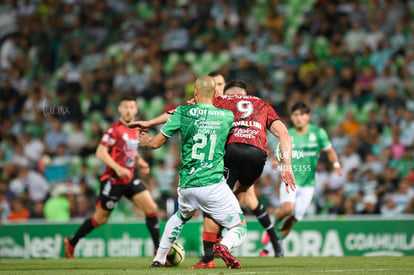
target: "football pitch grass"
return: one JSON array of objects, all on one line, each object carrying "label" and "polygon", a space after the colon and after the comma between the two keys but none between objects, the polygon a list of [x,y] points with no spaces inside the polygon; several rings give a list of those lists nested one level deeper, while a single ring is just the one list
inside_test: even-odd
[{"label": "football pitch grass", "polygon": [[215,259],[216,265],[216,269],[188,269],[189,266],[195,264],[200,259],[192,257],[188,257],[181,265],[175,267],[151,269],[148,267],[152,259],[150,258],[113,258],[67,259],[0,259],[0,274],[41,274],[45,275],[54,274],[106,274],[111,275],[120,274],[124,275],[133,274],[208,274],[212,275],[231,274],[256,274],[260,275],[269,274],[361,274],[414,274],[414,256],[405,256],[401,257],[291,257],[281,258],[239,257],[243,269],[235,270],[227,270],[224,263],[221,259]]}]

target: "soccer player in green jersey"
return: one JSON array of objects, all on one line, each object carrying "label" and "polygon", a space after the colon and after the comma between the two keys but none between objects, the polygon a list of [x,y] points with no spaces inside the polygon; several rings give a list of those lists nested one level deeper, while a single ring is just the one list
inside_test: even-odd
[{"label": "soccer player in green jersey", "polygon": [[[315,175],[320,150],[325,151],[337,174],[342,176],[342,171],[337,154],[332,147],[327,134],[325,130],[310,123],[310,109],[305,103],[297,103],[291,107],[291,120],[294,127],[289,128],[289,132],[292,144],[291,167],[294,173],[297,189],[293,192],[286,193],[285,185],[281,183],[280,192],[281,207],[276,210],[276,219],[275,224],[284,220],[283,225],[275,231],[280,239],[285,238],[292,229],[296,222],[302,220],[307,209],[311,202],[316,184]],[[262,243],[268,245],[261,251],[261,256],[267,256],[268,252],[271,248],[267,234],[264,232],[262,239]],[[279,162],[283,159],[283,155],[278,149],[276,155]],[[284,169],[282,165],[280,169]]]},{"label": "soccer player in green jersey", "polygon": [[[167,253],[174,242],[179,235],[183,226],[195,213],[198,209],[222,226],[228,229],[221,242],[213,247],[214,253],[224,259],[228,268],[241,268],[240,264],[236,258],[229,253],[231,249],[240,245],[247,234],[246,223],[237,199],[227,184],[223,176],[224,166],[225,142],[234,119],[233,112],[217,108],[212,105],[215,94],[215,80],[207,75],[196,79],[194,93],[195,105],[177,107],[157,136],[151,137],[145,132],[141,132],[140,141],[142,146],[154,149],[159,147],[163,144],[176,132],[181,132],[182,150],[180,176],[178,191],[179,210],[168,220],[156,255],[150,267],[160,267],[165,265]],[[212,260],[210,265],[203,268],[214,268],[216,264]]]}]

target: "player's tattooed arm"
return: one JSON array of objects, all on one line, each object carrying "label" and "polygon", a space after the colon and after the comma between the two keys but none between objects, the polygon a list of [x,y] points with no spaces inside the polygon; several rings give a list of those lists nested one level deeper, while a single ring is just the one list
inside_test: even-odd
[{"label": "player's tattooed arm", "polygon": [[160,147],[167,141],[167,137],[162,134],[161,132],[157,134],[158,135],[152,137],[148,135],[149,134],[145,132],[141,132],[140,135],[140,143],[142,147],[146,147],[151,149],[155,149]]}]

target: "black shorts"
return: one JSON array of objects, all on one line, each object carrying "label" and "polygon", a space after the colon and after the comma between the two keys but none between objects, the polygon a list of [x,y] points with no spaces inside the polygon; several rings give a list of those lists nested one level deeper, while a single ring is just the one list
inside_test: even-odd
[{"label": "black shorts", "polygon": [[246,144],[238,143],[231,143],[226,146],[226,153],[224,159],[225,173],[227,173],[227,183],[233,191],[233,189],[237,181],[242,185],[246,186],[250,186],[254,184],[260,177],[264,167],[267,158],[267,154],[262,150],[254,146]]},{"label": "black shorts", "polygon": [[108,211],[112,211],[115,207],[117,203],[123,195],[129,199],[131,199],[134,195],[142,192],[147,190],[144,184],[139,179],[135,178],[130,183],[126,184],[113,184],[110,179],[104,180],[106,181],[101,181],[99,199],[98,204],[104,209]]}]

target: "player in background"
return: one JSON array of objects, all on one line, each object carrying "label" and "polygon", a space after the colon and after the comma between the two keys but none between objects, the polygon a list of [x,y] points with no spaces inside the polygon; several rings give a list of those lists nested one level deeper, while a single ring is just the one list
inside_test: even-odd
[{"label": "player in background", "polygon": [[96,228],[106,223],[112,211],[123,194],[139,208],[145,213],[147,227],[151,235],[155,251],[158,247],[159,243],[159,227],[157,215],[157,206],[146,187],[139,179],[134,177],[135,166],[137,165],[143,174],[149,174],[149,164],[138,154],[139,136],[139,130],[127,128],[127,124],[133,121],[138,111],[137,103],[135,98],[126,96],[121,99],[118,109],[121,118],[108,127],[97,148],[96,155],[107,167],[100,179],[101,181],[99,198],[95,212],[91,218],[86,219],[76,232],[74,236],[64,238],[65,254],[66,258],[73,258],[74,253],[74,249],[79,240]]},{"label": "player in background", "polygon": [[[215,98],[213,104],[217,107],[233,111],[235,119],[227,141],[225,161],[225,169],[228,175],[227,182],[232,189],[234,188],[240,204],[244,203],[252,212],[257,218],[270,237],[271,242],[274,248],[275,256],[281,256],[282,250],[280,241],[275,233],[274,227],[266,210],[263,205],[259,203],[252,185],[258,181],[263,170],[264,165],[267,158],[267,141],[266,130],[269,129],[273,135],[279,138],[281,151],[288,156],[284,160],[285,168],[281,175],[286,185],[286,193],[290,189],[294,190],[295,186],[295,180],[292,172],[290,168],[290,153],[291,147],[290,138],[287,129],[272,107],[260,98],[246,95],[246,84],[240,80],[233,80],[226,84],[224,90],[225,96]],[[206,217],[204,225],[203,239],[204,249],[203,263],[207,265],[213,256],[212,249],[220,230],[214,222]],[[170,114],[165,113],[149,121],[141,121],[131,124],[131,126],[138,126],[146,128],[154,126],[165,122]],[[236,181],[240,181],[239,182],[235,188]]]},{"label": "player in background", "polygon": [[217,71],[212,71],[207,75],[213,78],[216,84],[215,88],[216,92],[216,97],[221,96],[223,95],[223,91],[226,83],[223,75]]},{"label": "player in background", "polygon": [[[195,105],[177,107],[174,113],[156,136],[152,137],[142,131],[140,138],[142,146],[148,147],[153,149],[158,148],[167,141],[167,139],[177,132],[181,133],[182,147],[180,177],[178,195],[179,210],[168,220],[156,255],[150,267],[161,267],[165,265],[167,253],[179,235],[185,223],[195,214],[196,210],[200,210],[205,216],[209,216],[222,226],[228,229],[220,244],[214,245],[214,254],[223,258],[228,268],[241,268],[240,264],[236,258],[230,254],[229,250],[241,244],[247,233],[246,224],[238,201],[226,183],[224,176],[224,156],[226,138],[233,122],[234,116],[232,112],[216,108],[212,104],[215,93],[215,83],[212,77],[202,76],[195,81],[194,95]],[[205,268],[216,268],[213,260]],[[198,268],[197,265],[189,268]]]},{"label": "player in background", "polygon": [[[325,151],[337,174],[342,176],[342,171],[337,154],[332,147],[327,134],[325,130],[310,123],[310,109],[305,103],[297,103],[291,107],[291,120],[294,126],[288,129],[292,142],[292,149],[291,164],[295,176],[297,188],[295,192],[287,193],[282,183],[280,190],[281,207],[276,210],[275,217],[276,219],[275,224],[284,220],[282,227],[276,229],[276,233],[280,239],[284,239],[292,229],[296,222],[302,220],[307,209],[311,202],[314,192],[316,184],[315,173],[318,161],[320,150]],[[269,242],[261,252],[261,256],[267,256],[271,247]],[[276,152],[277,162],[287,156],[281,152]],[[265,231],[262,237],[262,243],[265,244],[270,241]]]}]

